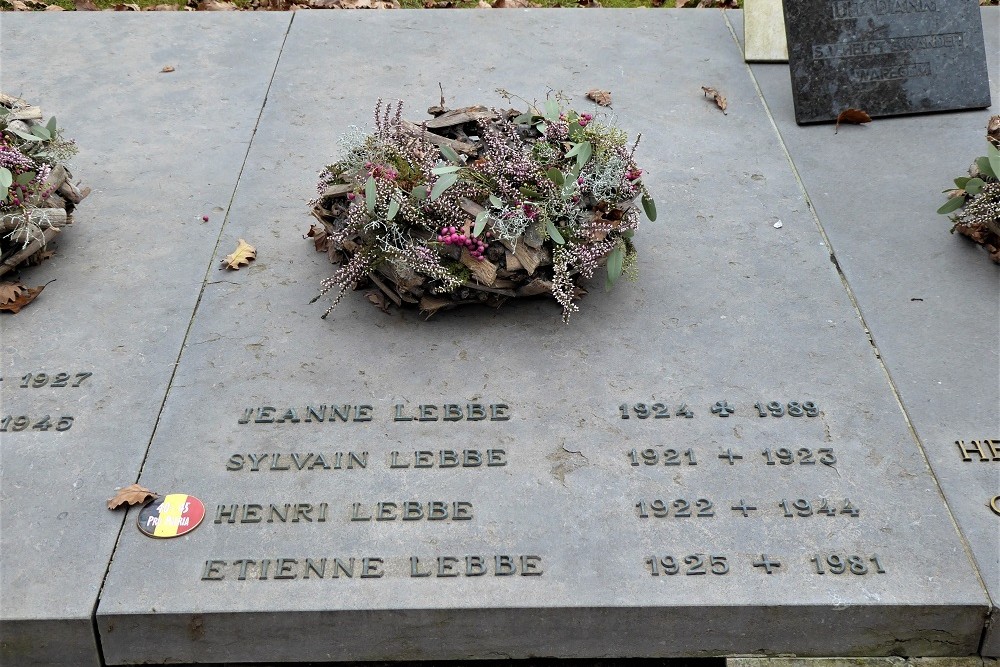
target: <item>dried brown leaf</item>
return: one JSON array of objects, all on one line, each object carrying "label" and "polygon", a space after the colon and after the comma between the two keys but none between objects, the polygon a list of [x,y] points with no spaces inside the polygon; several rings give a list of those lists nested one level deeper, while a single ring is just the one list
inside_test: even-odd
[{"label": "dried brown leaf", "polygon": [[494,8],[508,9],[517,8],[538,8],[542,6],[528,0],[494,0],[491,6]]},{"label": "dried brown leaf", "polygon": [[1000,115],[994,115],[989,119],[987,127],[987,137],[989,141],[999,148],[1000,148]]},{"label": "dried brown leaf", "polygon": [[99,9],[93,1],[94,0],[74,0],[74,4],[76,11],[99,11]]},{"label": "dried brown leaf", "polygon": [[726,99],[718,90],[713,87],[701,86],[702,89],[706,97],[711,97],[717,106],[725,115],[728,104]]},{"label": "dried brown leaf", "polygon": [[326,229],[323,225],[313,224],[307,233],[303,238],[312,238],[317,252],[328,252],[331,246],[330,237]]},{"label": "dried brown leaf", "polygon": [[16,299],[24,291],[25,286],[19,282],[0,282],[0,304],[6,304]]},{"label": "dried brown leaf", "polygon": [[377,307],[384,313],[388,314],[390,313],[389,306],[389,302],[384,294],[378,290],[370,290],[365,292],[365,298],[371,303]]},{"label": "dried brown leaf", "polygon": [[196,4],[197,11],[234,11],[238,9],[232,2],[222,2],[218,0],[201,0]]},{"label": "dried brown leaf", "polygon": [[126,504],[130,506],[143,503],[150,499],[158,498],[158,494],[137,484],[133,484],[117,490],[115,496],[107,501],[107,505],[108,509],[113,510],[121,506]]},{"label": "dried brown leaf", "polygon": [[114,11],[141,11],[140,7],[136,4],[130,3],[120,3],[113,6]]},{"label": "dried brown leaf", "polygon": [[256,249],[243,239],[239,239],[237,246],[233,253],[227,255],[223,261],[223,268],[228,268],[232,270],[237,270],[243,266],[249,265],[249,262],[256,259]]},{"label": "dried brown leaf", "polygon": [[586,97],[601,106],[611,106],[612,102],[612,96],[610,91],[598,89],[592,89],[586,93]]},{"label": "dried brown leaf", "polygon": [[839,131],[839,126],[841,123],[854,124],[862,124],[871,122],[871,117],[864,111],[859,109],[849,108],[840,113],[836,119],[835,134]]},{"label": "dried brown leaf", "polygon": [[162,73],[171,73],[175,71],[174,67],[169,65],[165,65],[160,71]]},{"label": "dried brown leaf", "polygon": [[31,288],[24,287],[17,297],[8,302],[0,303],[0,311],[10,312],[15,314],[28,305],[43,291],[45,285]]}]

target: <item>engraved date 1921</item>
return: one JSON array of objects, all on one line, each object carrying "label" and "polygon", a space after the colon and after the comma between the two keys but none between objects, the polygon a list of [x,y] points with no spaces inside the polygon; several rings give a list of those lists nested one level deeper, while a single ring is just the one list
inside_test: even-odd
[{"label": "engraved date 1921", "polygon": [[50,415],[46,415],[36,420],[26,415],[16,416],[8,415],[0,419],[0,432],[14,432],[23,431],[29,429],[43,431],[48,431],[51,427],[56,431],[66,431],[70,429],[75,418],[71,416],[61,416],[54,423]]},{"label": "engraved date 1921", "polygon": [[53,375],[49,375],[45,373],[28,373],[21,377],[20,388],[41,388],[46,386],[58,388],[65,387],[80,387],[85,380],[93,375],[91,372],[84,372],[73,374],[62,372]]}]

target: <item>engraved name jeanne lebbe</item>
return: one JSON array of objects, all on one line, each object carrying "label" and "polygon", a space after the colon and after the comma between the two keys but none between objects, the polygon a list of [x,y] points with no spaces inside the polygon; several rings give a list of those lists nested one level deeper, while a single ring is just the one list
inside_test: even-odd
[{"label": "engraved name jeanne lebbe", "polygon": [[[237,421],[242,424],[357,423],[366,423],[383,416],[375,406],[370,404],[317,404],[292,407],[258,406],[245,408]],[[396,404],[384,414],[394,422],[451,422],[508,421],[511,417],[509,404],[504,403],[446,403],[442,404],[420,404],[414,408],[403,404]]]},{"label": "engraved name jeanne lebbe", "polygon": [[347,579],[380,579],[386,575],[416,578],[434,577],[439,578],[492,576],[499,577],[538,577],[544,574],[541,555],[492,554],[456,556],[451,555],[425,556],[391,559],[378,556],[346,557],[248,559],[226,560],[214,559],[205,561],[201,576],[202,581],[244,580]]}]

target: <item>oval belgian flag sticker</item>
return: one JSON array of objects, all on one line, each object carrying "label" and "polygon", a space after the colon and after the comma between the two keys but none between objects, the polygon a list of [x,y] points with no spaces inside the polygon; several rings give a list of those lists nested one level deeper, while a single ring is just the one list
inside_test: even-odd
[{"label": "oval belgian flag sticker", "polygon": [[142,508],[137,519],[138,527],[142,533],[152,537],[161,538],[168,538],[180,536],[192,531],[200,524],[204,517],[205,511],[203,503],[196,497],[184,494],[169,494],[162,498],[155,500]]}]

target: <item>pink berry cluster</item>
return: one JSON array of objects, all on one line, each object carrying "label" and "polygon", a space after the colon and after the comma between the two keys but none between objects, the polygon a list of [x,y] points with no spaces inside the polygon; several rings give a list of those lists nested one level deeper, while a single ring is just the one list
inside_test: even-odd
[{"label": "pink berry cluster", "polygon": [[398,172],[390,166],[384,165],[379,165],[369,161],[364,164],[370,176],[377,178],[383,178],[395,181],[398,177]]},{"label": "pink berry cluster", "polygon": [[638,180],[641,176],[642,170],[638,168],[634,168],[626,172],[625,176],[627,180],[632,181]]},{"label": "pink berry cluster", "polygon": [[588,113],[581,113],[577,121],[581,128],[587,126],[593,119],[593,115]]},{"label": "pink berry cluster", "polygon": [[[479,260],[483,260],[487,246],[483,241],[472,236],[459,232],[457,228],[453,226],[442,227],[437,239],[440,242],[446,245],[451,245],[467,248],[471,256]],[[492,232],[486,232],[485,237],[492,237]]]}]

